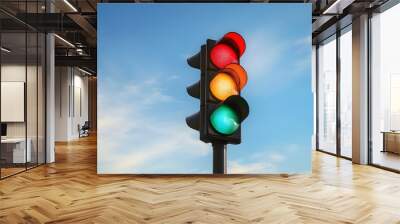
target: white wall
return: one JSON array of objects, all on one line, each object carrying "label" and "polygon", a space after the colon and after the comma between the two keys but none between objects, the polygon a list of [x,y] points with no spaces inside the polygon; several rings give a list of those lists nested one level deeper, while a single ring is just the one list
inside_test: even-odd
[{"label": "white wall", "polygon": [[[26,68],[24,63],[24,65],[12,64],[1,65],[1,81],[5,82],[12,81],[25,82]],[[7,125],[7,133],[8,137],[24,137],[25,135],[25,122],[8,122]],[[32,69],[28,66],[28,70]],[[3,111],[6,108],[2,108]]]},{"label": "white wall", "polygon": [[[22,82],[26,83],[26,71],[29,74],[36,73],[36,67],[32,66],[28,66],[16,64],[6,64],[1,66],[1,76],[2,74],[1,81],[4,82]],[[35,100],[36,98],[36,88],[27,88],[27,106],[30,107],[27,116],[29,122],[33,121],[36,123],[36,118],[37,120],[36,114],[30,113],[32,110],[36,110],[37,105]],[[25,122],[7,122],[7,133],[8,137],[25,137]],[[28,129],[33,128],[36,131],[36,126],[35,124],[35,128],[33,124],[28,124]],[[36,85],[36,81],[29,80],[29,85]],[[28,130],[28,138],[29,136],[30,131]],[[31,104],[34,100],[35,104]],[[6,110],[6,108],[2,108],[2,110]],[[5,97],[7,96],[2,96]]]},{"label": "white wall", "polygon": [[[73,95],[74,102],[74,106],[72,109],[72,115],[71,125],[72,129],[71,131],[71,135],[75,137],[75,138],[79,136],[78,127],[77,129],[78,124],[83,125],[85,121],[88,121],[88,77],[86,76],[82,76],[80,72],[77,76],[75,72],[74,78],[74,97]],[[77,70],[74,71],[76,72]]]},{"label": "white wall", "polygon": [[24,122],[25,120],[24,116],[25,90],[25,82],[7,82],[1,81],[1,109],[2,107],[1,114],[1,122]]},{"label": "white wall", "polygon": [[56,67],[55,70],[55,141],[64,141],[68,140],[68,121],[67,117],[69,116],[68,108],[69,106],[68,102],[69,98],[68,94],[68,90],[70,82],[70,78],[68,74],[68,67]]},{"label": "white wall", "polygon": [[56,67],[55,97],[55,121],[56,125],[55,136],[55,141],[67,141],[79,138],[78,124],[83,125],[88,119],[88,77],[75,68],[69,67]]},{"label": "white wall", "polygon": [[[44,95],[45,91],[42,68],[41,66],[37,67],[36,66],[14,63],[1,65],[2,85],[6,82],[20,82],[26,84],[26,107],[24,101],[22,107],[17,108],[1,107],[2,113],[22,113],[22,120],[15,122],[5,122],[7,125],[7,137],[12,138],[19,138],[27,136],[31,145],[29,146],[31,149],[32,161],[35,162],[37,157],[40,163],[44,163],[45,138],[44,140],[45,132],[44,128],[45,126],[44,104],[45,97]],[[2,99],[6,98],[6,99],[10,98],[4,90],[2,88]],[[22,90],[21,94],[24,94],[24,90]],[[26,111],[26,121],[24,115]],[[21,110],[19,111],[11,111],[13,110]]]}]

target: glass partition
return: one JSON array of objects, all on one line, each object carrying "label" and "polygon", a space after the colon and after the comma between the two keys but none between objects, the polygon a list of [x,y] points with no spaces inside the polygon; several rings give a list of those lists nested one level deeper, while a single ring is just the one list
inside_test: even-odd
[{"label": "glass partition", "polygon": [[[0,177],[1,179],[39,165],[45,163],[45,69],[45,57],[46,59],[45,47],[46,41],[45,34],[25,23],[13,17],[12,14],[5,14],[0,11],[0,45],[1,49],[0,66],[0,91],[1,95],[0,100],[1,141],[0,148]],[[44,1],[1,1],[0,6],[16,12],[14,13],[39,13],[44,12]]]},{"label": "glass partition", "polygon": [[37,103],[38,93],[37,83],[38,75],[38,50],[37,46],[38,38],[37,32],[29,31],[27,33],[27,79],[26,83],[27,89],[26,107],[27,115],[27,149],[31,158],[30,159],[27,164],[27,168],[33,167],[37,165],[38,155],[38,143],[37,139],[38,125],[37,121],[38,113],[38,106],[37,108],[38,102]]},{"label": "glass partition", "polygon": [[3,178],[25,170],[26,168],[26,162],[31,162],[31,151],[27,151],[26,136],[26,100],[26,79],[27,69],[26,62],[27,58],[26,45],[26,32],[16,32],[4,33],[1,34],[1,45],[2,49],[1,64],[1,104],[0,108],[1,114],[1,124],[2,128],[1,144],[0,148],[1,152],[2,167],[1,174]]},{"label": "glass partition", "polygon": [[38,152],[37,161],[39,165],[45,163],[46,156],[45,153],[45,103],[46,95],[45,97],[46,92],[45,90],[46,86],[45,81],[46,81],[45,76],[45,69],[46,61],[45,63],[46,58],[45,45],[46,43],[45,34],[41,33],[38,33],[38,56],[37,73],[38,71],[37,78],[37,103],[38,101],[37,110],[37,126],[38,130],[37,137],[37,142]]}]

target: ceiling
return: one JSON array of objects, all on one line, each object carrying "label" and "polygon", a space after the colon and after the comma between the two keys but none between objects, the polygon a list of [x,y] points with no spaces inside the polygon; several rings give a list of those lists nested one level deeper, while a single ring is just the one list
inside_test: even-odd
[{"label": "ceiling", "polygon": [[[155,2],[181,2],[183,1],[147,0],[46,0],[36,0],[32,1],[20,0],[1,0],[0,5],[0,19],[3,32],[16,33],[23,31],[27,28],[33,31],[46,32],[53,32],[59,35],[55,38],[56,50],[56,65],[67,65],[84,67],[87,69],[96,73],[96,56],[97,52],[96,48],[97,32],[97,13],[96,9],[98,3],[132,3]],[[378,6],[388,0],[270,0],[266,1],[258,0],[247,1],[243,0],[222,1],[200,0],[186,2],[250,2],[259,3],[263,2],[276,3],[312,3],[313,42],[318,41],[318,37],[324,35],[330,27],[334,26],[339,20]],[[5,38],[10,38],[20,42],[18,34],[8,34]]]}]

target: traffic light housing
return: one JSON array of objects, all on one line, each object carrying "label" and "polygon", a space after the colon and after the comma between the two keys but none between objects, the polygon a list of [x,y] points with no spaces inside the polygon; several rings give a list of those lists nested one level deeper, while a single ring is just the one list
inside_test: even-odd
[{"label": "traffic light housing", "polygon": [[232,32],[226,34],[218,41],[208,39],[205,44],[201,46],[201,51],[187,60],[188,64],[192,67],[200,70],[200,80],[186,89],[189,95],[200,100],[200,111],[186,118],[188,126],[200,132],[200,140],[207,143],[234,144],[241,144],[241,123],[249,115],[249,107],[245,99],[240,96],[241,91],[247,83],[247,74],[245,70],[240,64],[240,58],[243,54],[245,50],[245,44],[244,39],[238,33]]}]

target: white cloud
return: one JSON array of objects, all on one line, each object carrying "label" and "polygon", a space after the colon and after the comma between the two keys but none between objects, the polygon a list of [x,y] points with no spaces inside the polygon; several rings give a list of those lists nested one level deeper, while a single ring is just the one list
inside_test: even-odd
[{"label": "white cloud", "polygon": [[[199,157],[208,155],[210,152],[210,148],[205,144],[200,142],[193,133],[184,130],[180,127],[169,127],[168,130],[161,131],[153,130],[146,130],[146,136],[142,143],[131,145],[126,145],[118,144],[119,147],[131,147],[132,150],[128,150],[122,154],[117,152],[117,148],[105,148],[102,152],[106,162],[112,163],[107,172],[110,173],[126,173],[143,172],[143,170],[151,170],[152,166],[163,160],[171,160],[174,162],[180,162],[177,155],[182,154],[188,158],[193,157]],[[166,172],[173,172],[170,167],[164,167]],[[123,142],[130,142],[125,138]],[[110,140],[106,136],[106,140]]]},{"label": "white cloud", "polygon": [[267,158],[269,158],[271,161],[276,162],[280,162],[284,160],[285,160],[285,156],[281,154],[276,152],[272,152]]},{"label": "white cloud", "polygon": [[228,172],[232,174],[247,174],[264,173],[268,170],[269,171],[273,170],[273,165],[266,162],[252,162],[254,163],[248,162],[241,162],[237,161],[233,160],[235,161],[229,161],[228,164],[229,164],[229,168]]},{"label": "white cloud", "polygon": [[[292,42],[294,43],[289,47],[294,50],[293,53],[296,54],[302,55],[304,56],[304,49],[308,48],[311,49],[311,36],[305,36],[307,37],[300,38]],[[306,56],[308,57],[302,57],[299,56],[293,65],[293,69],[295,74],[300,73],[306,69],[311,67],[311,55]]]},{"label": "white cloud", "polygon": [[[106,88],[107,92],[102,92],[99,100],[98,141],[98,169],[99,173],[144,173],[160,163],[164,163],[167,161],[181,162],[178,160],[184,158],[195,162],[199,158],[205,157],[210,154],[210,149],[208,145],[203,143],[198,140],[198,133],[189,130],[185,123],[183,118],[181,122],[166,122],[156,113],[162,113],[162,111],[156,111],[150,114],[147,109],[152,105],[168,102],[175,100],[173,97],[165,93],[160,87],[159,79],[153,77],[139,82],[128,82],[121,86],[114,86],[111,84]],[[174,172],[173,168],[166,166],[164,172]],[[181,172],[185,172],[183,168]]]},{"label": "white cloud", "polygon": [[175,80],[179,78],[179,76],[177,75],[170,75],[169,77],[168,75],[168,80]]},{"label": "white cloud", "polygon": [[289,158],[289,154],[295,154],[298,149],[299,151],[299,146],[295,144],[286,144],[279,146],[270,146],[264,147],[265,149],[260,152],[254,153],[248,156],[247,160],[243,161],[240,159],[232,160],[228,162],[228,169],[229,173],[236,174],[234,173],[241,174],[273,173],[279,173],[281,168],[280,168],[282,164],[288,162]]},{"label": "white cloud", "polygon": [[279,39],[273,34],[266,31],[259,30],[259,31],[249,34],[246,38],[246,51],[241,59],[241,63],[252,78],[256,78],[261,76],[272,75],[270,72],[276,62],[281,59],[284,48],[285,47]]},{"label": "white cloud", "polygon": [[311,55],[305,55],[307,51],[307,47],[311,48],[311,36],[302,37],[297,39],[289,40],[286,38],[281,38],[277,32],[272,32],[265,30],[259,30],[249,34],[245,37],[247,46],[246,51],[241,59],[241,63],[247,71],[252,89],[256,91],[256,94],[267,94],[279,91],[280,90],[290,84],[297,81],[300,75],[312,75],[304,72],[309,68],[311,68]]},{"label": "white cloud", "polygon": [[293,70],[295,71],[295,75],[296,74],[305,70],[306,69],[311,67],[311,55],[309,58],[305,57],[306,58],[300,58],[294,63]]},{"label": "white cloud", "polygon": [[[251,78],[256,78],[262,76],[264,77],[268,75],[277,75],[270,72],[274,69],[273,68],[279,61],[284,60],[284,55],[294,53],[292,52],[300,47],[309,46],[311,49],[311,36],[303,37],[289,42],[284,39],[280,38],[276,33],[269,32],[264,30],[259,30],[246,36],[246,51],[241,59],[241,63],[246,69]],[[299,63],[304,61],[304,58],[301,57],[297,60],[301,61]]]},{"label": "white cloud", "polygon": [[311,46],[312,39],[310,34],[309,36],[307,36],[302,38],[296,39],[298,40],[293,41],[293,45],[296,46],[307,46],[307,44],[310,48]]}]

